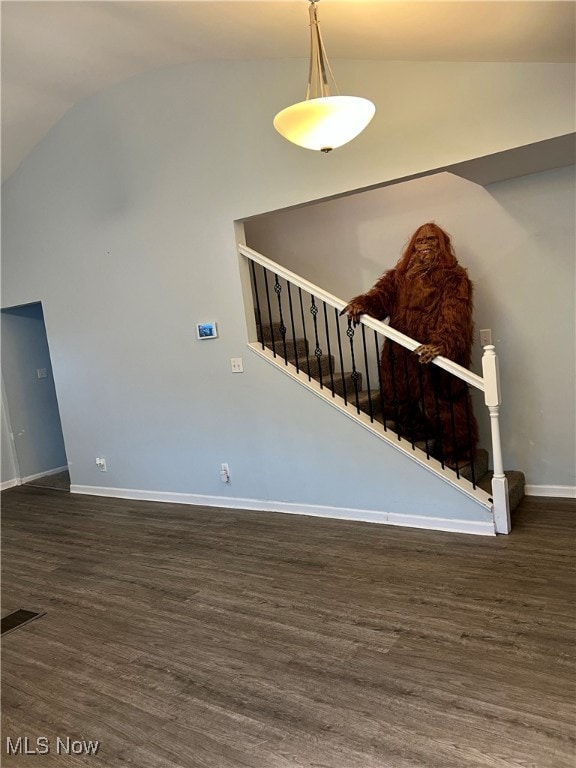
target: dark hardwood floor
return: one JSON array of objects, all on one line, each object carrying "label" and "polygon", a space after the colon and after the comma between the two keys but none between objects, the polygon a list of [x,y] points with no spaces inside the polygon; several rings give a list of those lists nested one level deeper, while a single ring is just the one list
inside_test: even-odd
[{"label": "dark hardwood floor", "polygon": [[[269,513],[242,512],[81,496],[23,486],[2,492],[2,616],[21,607],[47,614],[2,638],[3,714],[2,765],[177,768],[575,768],[575,596],[574,539],[576,500],[525,499],[515,514],[511,536],[487,538]],[[81,755],[89,740],[101,742],[96,755]],[[21,754],[26,746],[47,754]]]}]

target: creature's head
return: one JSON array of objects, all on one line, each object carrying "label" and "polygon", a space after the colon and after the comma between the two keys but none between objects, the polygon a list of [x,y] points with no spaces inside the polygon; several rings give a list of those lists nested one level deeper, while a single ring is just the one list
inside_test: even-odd
[{"label": "creature's head", "polygon": [[411,267],[418,267],[425,269],[436,267],[453,267],[457,262],[452,246],[450,236],[434,223],[426,223],[416,230],[397,265],[397,269],[404,271]]}]

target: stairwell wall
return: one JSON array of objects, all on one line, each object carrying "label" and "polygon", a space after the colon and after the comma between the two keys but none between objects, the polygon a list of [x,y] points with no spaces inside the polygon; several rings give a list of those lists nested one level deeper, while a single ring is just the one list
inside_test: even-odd
[{"label": "stairwell wall", "polygon": [[[206,62],[148,73],[107,90],[71,109],[3,186],[2,306],[42,301],[73,489],[95,492],[205,499],[248,499],[266,508],[270,501],[458,518],[486,519],[472,504],[369,435],[248,353],[233,221],[326,197],[572,131],[573,69],[568,65],[390,64],[374,62],[337,62],[340,83],[382,105],[366,133],[346,148],[326,156],[299,150],[274,133],[270,119],[283,106],[298,99],[307,68],[304,61],[263,62]],[[207,320],[218,322],[219,339],[198,342],[194,324]],[[245,374],[230,374],[230,358],[244,356]],[[230,463],[231,485],[221,484],[219,470],[221,461]],[[435,131],[421,127],[421,112],[434,115]],[[98,472],[94,458],[105,457],[109,471]]]},{"label": "stairwell wall", "polygon": [[[415,228],[431,219],[451,233],[459,262],[466,267],[475,286],[475,328],[491,328],[499,357],[503,398],[501,425],[505,468],[523,470],[534,493],[540,488],[572,493],[576,463],[576,417],[575,410],[576,374],[575,301],[576,203],[574,166],[481,186],[447,172],[312,205],[257,217],[245,223],[247,244],[344,300],[368,290],[385,270],[394,266]],[[483,445],[490,449],[489,418],[480,392],[474,396]],[[481,351],[476,333],[473,368],[481,374]]]}]

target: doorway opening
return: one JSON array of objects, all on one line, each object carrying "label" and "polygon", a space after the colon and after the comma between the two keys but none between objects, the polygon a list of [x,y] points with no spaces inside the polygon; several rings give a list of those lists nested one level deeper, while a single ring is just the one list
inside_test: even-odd
[{"label": "doorway opening", "polygon": [[2,420],[2,430],[8,429],[8,436],[3,435],[3,446],[7,445],[13,454],[2,461],[2,487],[20,484],[32,484],[69,491],[70,487],[67,458],[43,310],[41,302],[1,309],[1,323],[2,395],[6,418]]}]

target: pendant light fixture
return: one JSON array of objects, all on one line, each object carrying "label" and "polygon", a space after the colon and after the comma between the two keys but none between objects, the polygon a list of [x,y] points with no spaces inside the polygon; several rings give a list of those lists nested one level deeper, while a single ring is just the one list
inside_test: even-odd
[{"label": "pendant light fixture", "polygon": [[[317,0],[310,0],[310,66],[306,100],[288,107],[279,112],[274,119],[273,124],[276,129],[283,137],[299,146],[309,149],[328,152],[351,141],[365,129],[375,113],[375,105],[365,98],[340,95],[327,57],[320,31],[317,10]],[[331,83],[334,91],[338,95],[331,95]]]}]

